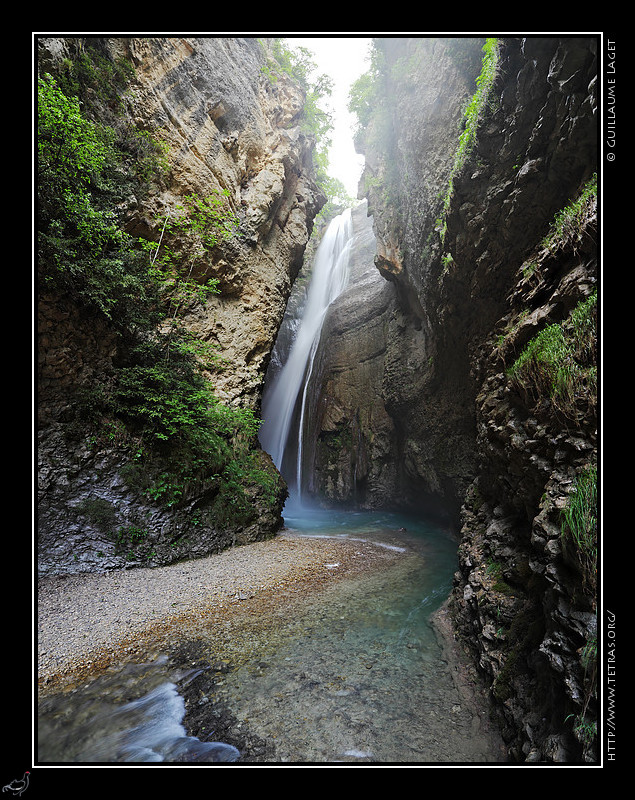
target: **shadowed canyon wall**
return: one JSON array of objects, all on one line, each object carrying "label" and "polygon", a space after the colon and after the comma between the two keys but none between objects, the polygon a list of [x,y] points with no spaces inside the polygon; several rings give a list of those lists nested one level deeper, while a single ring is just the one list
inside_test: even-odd
[{"label": "shadowed canyon wall", "polygon": [[[597,213],[593,180],[597,167],[597,41],[593,38],[513,38],[499,40],[493,83],[480,115],[475,141],[461,168],[453,170],[453,149],[462,130],[461,113],[466,94],[475,90],[474,54],[484,41],[392,38],[375,42],[382,61],[378,82],[382,110],[367,125],[359,141],[368,163],[363,184],[378,241],[376,265],[394,286],[398,305],[392,307],[381,374],[382,405],[397,434],[398,463],[410,482],[411,494],[431,492],[461,506],[459,566],[449,606],[460,638],[465,642],[494,699],[513,758],[519,761],[582,762],[594,759],[596,735],[595,672],[596,626],[594,542],[578,546],[566,522],[568,510],[583,499],[587,478],[595,474],[597,453],[596,364]],[[589,496],[587,533],[595,537],[593,486]],[[548,338],[560,342],[557,356],[545,345]],[[372,431],[360,431],[358,438],[373,439]],[[338,363],[327,381],[344,371]],[[576,209],[572,223],[563,209]]]}]

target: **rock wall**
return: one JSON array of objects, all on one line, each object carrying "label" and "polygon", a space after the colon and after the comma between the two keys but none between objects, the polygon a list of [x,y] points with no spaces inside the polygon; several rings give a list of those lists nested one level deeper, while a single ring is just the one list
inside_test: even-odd
[{"label": "rock wall", "polygon": [[457,516],[462,494],[472,475],[474,424],[461,372],[454,366],[458,353],[447,362],[439,353],[434,330],[433,311],[428,302],[431,266],[420,258],[428,252],[450,172],[464,108],[480,66],[480,44],[477,40],[382,39],[383,77],[380,92],[380,109],[360,136],[357,145],[367,160],[361,184],[376,239],[358,252],[350,287],[335,305],[323,331],[322,394],[316,404],[314,438],[317,442],[313,491],[331,502],[368,507],[383,505],[425,508]]},{"label": "rock wall", "polygon": [[315,498],[334,504],[368,507],[389,506],[399,487],[398,457],[394,425],[385,408],[381,390],[384,374],[388,329],[395,299],[394,287],[383,279],[373,264],[376,249],[371,220],[364,202],[353,211],[352,218],[354,236],[351,250],[348,286],[331,306],[325,320],[312,374],[312,386],[316,387],[312,397],[304,443],[305,471],[310,483],[303,489]]},{"label": "rock wall", "polygon": [[[390,137],[375,135],[372,122],[361,141],[367,158],[366,192],[378,241],[376,264],[394,285],[402,319],[386,343],[382,385],[383,404],[400,436],[399,458],[415,488],[461,503],[459,565],[450,605],[457,633],[484,679],[501,722],[512,760],[576,764],[594,760],[596,713],[594,658],[596,615],[594,592],[580,557],[563,533],[563,513],[576,493],[577,480],[596,460],[595,389],[588,383],[565,415],[548,393],[532,392],[514,382],[507,371],[531,339],[551,325],[570,325],[573,309],[593,295],[597,278],[596,206],[591,200],[576,231],[548,244],[545,239],[556,214],[576,198],[596,170],[597,44],[595,38],[513,37],[500,40],[497,75],[479,125],[474,149],[454,179],[449,208],[442,210],[443,183],[448,182],[466,94],[475,91],[473,54],[483,42],[462,45],[465,58],[459,60],[452,40],[392,39],[375,42],[383,60],[382,110],[373,124],[385,127],[390,117]],[[431,64],[448,80],[448,98]],[[590,330],[587,350],[595,352],[595,332]]]},{"label": "rock wall", "polygon": [[[203,197],[219,191],[226,192],[230,208],[239,218],[238,234],[192,262],[196,278],[219,280],[220,294],[190,305],[184,322],[198,338],[215,347],[230,368],[207,371],[217,397],[229,405],[258,409],[264,374],[292,284],[299,270],[314,218],[325,201],[313,178],[313,138],[302,131],[300,123],[304,92],[285,74],[271,82],[265,72],[270,41],[251,38],[128,37],[102,39],[97,43],[106,58],[125,57],[134,67],[134,75],[123,98],[124,110],[114,124],[148,131],[168,147],[169,178],[157,181],[148,197],[130,197],[122,215],[128,233],[156,242],[160,241],[164,219],[190,194]],[[117,356],[117,340],[104,324],[87,316],[62,297],[52,295],[39,298],[38,428],[39,482],[38,515],[39,564],[41,572],[69,572],[128,566],[139,562],[150,565],[213,552],[231,544],[271,535],[280,525],[285,488],[280,484],[276,503],[265,502],[258,487],[247,487],[261,518],[253,524],[224,529],[200,525],[200,512],[210,504],[209,488],[194,493],[178,510],[156,507],[121,477],[131,455],[116,446],[93,444],[66,436],[79,390],[88,383],[104,380]],[[39,69],[52,70],[81,53],[85,41],[71,38],[43,38],[38,40]],[[120,551],[104,529],[133,530],[141,518],[147,535],[136,559]],[[108,513],[98,521],[98,504]],[[264,469],[269,457],[260,453]],[[79,513],[90,506],[92,514]]]}]

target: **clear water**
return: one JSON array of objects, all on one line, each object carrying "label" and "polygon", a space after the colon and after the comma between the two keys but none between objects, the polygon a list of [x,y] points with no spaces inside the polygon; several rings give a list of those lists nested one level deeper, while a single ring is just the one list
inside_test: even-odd
[{"label": "clear water", "polygon": [[290,507],[284,516],[288,526],[307,536],[336,536],[401,553],[388,569],[338,584],[301,608],[293,619],[280,625],[274,649],[269,641],[266,655],[229,676],[221,694],[236,714],[262,737],[274,742],[279,763],[405,763],[467,761],[489,757],[474,740],[471,714],[462,706],[429,620],[431,615],[448,596],[456,563],[456,545],[446,531],[433,524],[392,513],[302,511]]},{"label": "clear water", "polygon": [[[498,760],[496,748],[480,731],[479,721],[460,697],[429,621],[450,590],[456,562],[456,545],[446,530],[427,521],[390,513],[301,511],[290,506],[285,511],[286,526],[304,536],[336,536],[397,553],[386,568],[358,577],[334,582],[316,596],[293,599],[247,641],[222,640],[222,631],[201,629],[201,640],[208,639],[216,654],[226,652],[228,662],[240,664],[223,676],[209,700],[229,708],[239,727],[267,742],[271,761],[279,764],[344,763],[483,763]],[[206,761],[240,763],[244,756],[225,742],[204,742],[187,735],[181,723],[184,709],[177,687],[181,680],[158,663],[130,667],[105,677],[73,693],[44,702],[40,715],[39,756],[40,762]],[[246,656],[236,659],[236,647],[245,647]]]},{"label": "clear water", "polygon": [[182,677],[177,670],[167,670],[167,659],[161,657],[154,662],[138,665],[130,664],[66,694],[52,696],[40,701],[37,732],[38,762],[43,764],[82,763],[98,764],[121,763],[236,762],[241,755],[236,748],[223,742],[201,742],[198,738],[188,735],[182,724],[186,706],[174,681]]}]

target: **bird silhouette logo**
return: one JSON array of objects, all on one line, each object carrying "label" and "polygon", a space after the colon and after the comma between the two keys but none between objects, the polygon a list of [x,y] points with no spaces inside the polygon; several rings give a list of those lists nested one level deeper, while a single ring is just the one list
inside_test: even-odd
[{"label": "bird silhouette logo", "polygon": [[15,796],[20,796],[25,791],[29,784],[29,771],[26,771],[21,779],[16,779],[1,788],[3,792],[11,792]]}]

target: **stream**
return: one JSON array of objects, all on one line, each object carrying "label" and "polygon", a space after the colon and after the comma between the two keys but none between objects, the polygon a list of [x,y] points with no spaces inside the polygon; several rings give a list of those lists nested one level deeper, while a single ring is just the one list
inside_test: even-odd
[{"label": "stream", "polygon": [[[165,655],[147,664],[129,665],[65,694],[43,698],[38,721],[38,763],[110,763],[143,762],[239,764],[246,763],[305,764],[413,764],[490,763],[500,760],[500,751],[481,726],[483,722],[458,692],[429,618],[448,596],[456,563],[456,543],[444,528],[425,520],[384,512],[297,512],[285,510],[286,526],[302,536],[335,536],[398,552],[400,556],[387,562],[387,568],[335,582],[320,593],[288,604],[266,628],[242,641],[219,643],[220,631],[201,632],[214,640],[214,651],[224,657],[222,670],[195,669],[190,660],[179,663]],[[198,736],[186,732],[186,697],[191,708],[190,717]],[[236,647],[245,651],[237,658]]]},{"label": "stream", "polygon": [[[453,665],[448,664],[429,619],[449,595],[457,562],[457,545],[447,529],[429,519],[386,512],[341,512],[307,508],[298,500],[288,502],[284,511],[286,527],[298,536],[340,537],[360,542],[360,552],[369,547],[386,548],[399,555],[382,568],[334,581],[313,595],[290,599],[279,610],[242,631],[200,627],[196,644],[184,640],[180,653],[164,653],[153,663],[130,665],[62,695],[43,698],[38,713],[38,763],[143,763],[408,764],[489,763],[501,760],[499,745],[489,737],[485,718],[468,706],[453,679]],[[349,280],[350,254],[355,237],[349,209],[329,223],[314,260],[310,284],[289,354],[275,357],[284,366],[267,380],[260,441],[286,479],[293,497],[301,498],[306,479],[304,423],[315,357],[325,316]]]}]

